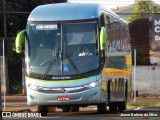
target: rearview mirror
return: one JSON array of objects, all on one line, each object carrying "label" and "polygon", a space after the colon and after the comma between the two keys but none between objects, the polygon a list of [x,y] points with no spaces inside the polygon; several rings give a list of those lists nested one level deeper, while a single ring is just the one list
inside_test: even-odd
[{"label": "rearview mirror", "polygon": [[23,51],[23,49],[22,48],[25,37],[25,32],[27,31],[23,30],[20,32],[19,32],[16,38],[15,45],[16,49],[16,53],[22,53]]},{"label": "rearview mirror", "polygon": [[106,50],[107,48],[107,36],[106,31],[104,27],[101,27],[100,36],[100,49],[102,50]]}]

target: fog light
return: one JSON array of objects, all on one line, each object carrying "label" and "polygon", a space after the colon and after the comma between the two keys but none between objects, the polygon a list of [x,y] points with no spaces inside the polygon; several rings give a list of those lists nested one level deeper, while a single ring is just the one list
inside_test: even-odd
[{"label": "fog light", "polygon": [[90,95],[89,100],[91,100],[95,98],[97,94],[97,92],[95,93]]},{"label": "fog light", "polygon": [[31,100],[37,102],[38,102],[38,99],[35,97],[31,95],[30,96]]}]

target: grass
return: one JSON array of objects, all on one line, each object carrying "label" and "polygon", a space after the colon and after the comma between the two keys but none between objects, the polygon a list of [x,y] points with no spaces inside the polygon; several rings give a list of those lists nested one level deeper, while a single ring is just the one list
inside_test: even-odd
[{"label": "grass", "polygon": [[129,102],[127,103],[127,107],[133,107],[131,106],[138,107],[142,106],[147,107],[160,107],[160,102],[151,101],[153,102],[149,101],[138,101],[136,102]]}]

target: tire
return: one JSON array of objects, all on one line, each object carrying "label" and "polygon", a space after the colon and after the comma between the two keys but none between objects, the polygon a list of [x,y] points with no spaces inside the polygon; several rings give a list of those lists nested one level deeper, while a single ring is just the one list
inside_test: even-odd
[{"label": "tire", "polygon": [[109,110],[112,112],[116,112],[117,110],[117,104],[115,103],[109,103]]},{"label": "tire", "polygon": [[128,83],[126,81],[125,88],[125,96],[124,101],[120,102],[118,107],[119,111],[127,110],[126,109],[126,103],[128,102],[126,102],[128,98]]},{"label": "tire", "polygon": [[64,112],[70,112],[70,107],[68,105],[67,107],[63,107],[62,110]]},{"label": "tire", "polygon": [[128,96],[128,82],[126,82],[125,89],[125,99],[127,102]]},{"label": "tire", "polygon": [[97,112],[100,113],[105,113],[107,109],[106,108],[106,104],[104,103],[100,103],[102,104],[97,105]]},{"label": "tire", "polygon": [[109,105],[110,99],[110,82],[108,82],[107,89],[107,101]]},{"label": "tire", "polygon": [[71,111],[74,112],[78,112],[79,111],[79,107],[77,106],[73,106],[72,108],[71,106]]},{"label": "tire", "polygon": [[109,106],[109,108],[110,112],[114,112],[117,111],[117,103],[114,103],[110,102],[111,93],[110,92],[110,80],[108,83],[107,96],[107,98]]},{"label": "tire", "polygon": [[118,108],[119,112],[120,111],[126,110],[126,101],[122,101],[124,102],[120,102]]},{"label": "tire", "polygon": [[38,105],[37,108],[38,111],[36,112],[41,113],[42,116],[46,116],[48,111],[48,107],[43,105]]},{"label": "tire", "polygon": [[125,86],[125,96],[124,101],[120,102],[118,107],[119,111],[127,110],[126,109],[126,102],[128,98],[128,83],[126,81]]}]

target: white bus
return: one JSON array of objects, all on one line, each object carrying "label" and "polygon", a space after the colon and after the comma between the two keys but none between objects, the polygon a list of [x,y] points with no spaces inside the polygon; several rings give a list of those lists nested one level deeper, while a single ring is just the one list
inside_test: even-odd
[{"label": "white bus", "polygon": [[98,4],[58,3],[60,4],[51,4],[38,6],[31,12],[28,18],[26,29],[21,31],[16,38],[16,53],[23,53],[23,45],[25,42],[25,55],[26,77],[27,99],[28,106],[37,105],[38,107],[38,112],[42,113],[42,115],[47,115],[47,108],[50,106],[61,108],[63,112],[75,111],[79,111],[79,107],[86,107],[90,105],[97,105],[97,111],[101,113],[106,111],[108,105],[111,111],[122,110],[126,109],[126,101],[131,92],[131,62],[130,41],[127,23],[111,11],[104,7]]}]

